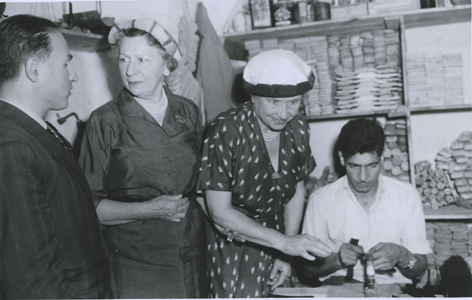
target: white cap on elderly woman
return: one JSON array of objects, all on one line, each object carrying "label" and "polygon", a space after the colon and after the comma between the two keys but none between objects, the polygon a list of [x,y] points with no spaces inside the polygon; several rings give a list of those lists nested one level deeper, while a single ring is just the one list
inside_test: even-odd
[{"label": "white cap on elderly woman", "polygon": [[251,59],[246,66],[243,73],[243,87],[249,94],[258,96],[279,98],[290,97],[300,95],[313,88],[315,77],[311,68],[299,57],[293,51],[279,49],[262,52]]},{"label": "white cap on elderly woman", "polygon": [[176,51],[178,47],[177,44],[171,35],[160,24],[155,21],[151,19],[130,19],[121,21],[115,24],[111,29],[108,36],[108,40],[109,44],[114,45],[119,41],[120,37],[120,30],[132,28],[136,28],[146,32],[150,34],[161,44],[168,54],[173,55]]}]

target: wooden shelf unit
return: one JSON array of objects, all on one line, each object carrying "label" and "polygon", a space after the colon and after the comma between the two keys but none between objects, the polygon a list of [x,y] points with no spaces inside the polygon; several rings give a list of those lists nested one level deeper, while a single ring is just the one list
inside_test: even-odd
[{"label": "wooden shelf unit", "polygon": [[224,38],[242,42],[247,40],[278,38],[289,38],[293,37],[337,35],[350,34],[366,30],[383,28],[398,29],[399,18],[404,17],[406,28],[413,28],[463,22],[470,22],[471,18],[471,5],[463,5],[447,8],[434,8],[400,12],[383,15],[367,15],[354,18],[349,18],[332,20],[320,21],[303,24],[298,24],[254,30],[248,32],[227,34],[223,35]]},{"label": "wooden shelf unit", "polygon": [[418,106],[410,107],[409,109],[411,113],[412,114],[431,113],[452,112],[472,111],[472,104],[456,104],[452,105],[448,105],[428,106],[424,106],[420,107]]},{"label": "wooden shelf unit", "polygon": [[412,12],[403,14],[405,22],[405,26],[408,28],[415,28],[449,24],[465,22],[471,22],[471,5],[460,5],[447,8],[444,7],[436,8],[423,9],[419,11],[412,11]]},{"label": "wooden shelf unit", "polygon": [[441,105],[435,106],[413,107],[405,108],[405,106],[400,106],[394,110],[381,110],[373,112],[367,111],[362,111],[351,113],[340,113],[330,114],[311,116],[307,116],[307,120],[311,122],[339,119],[346,119],[359,117],[374,116],[386,116],[390,118],[405,116],[405,118],[408,113],[413,114],[434,113],[455,112],[472,111],[472,104],[458,104],[454,105]]},{"label": "wooden shelf unit", "polygon": [[390,118],[394,118],[398,117],[405,116],[410,112],[412,114],[423,114],[434,113],[472,111],[472,104],[456,104],[454,105],[421,106],[421,107],[418,106],[406,108],[405,106],[400,106],[394,110],[379,110],[374,112],[366,111],[362,111],[350,113],[328,114],[324,115],[308,116],[306,117],[308,121],[313,122],[328,120],[334,120],[355,118],[362,117],[385,116]]},{"label": "wooden shelf unit", "polygon": [[[297,37],[339,35],[344,35],[353,34],[368,30],[379,29],[392,29],[399,30],[401,41],[401,52],[402,66],[406,65],[406,49],[404,35],[406,29],[472,21],[471,20],[471,5],[463,5],[459,6],[425,9],[382,15],[369,15],[358,17],[351,19],[340,19],[315,22],[254,30],[242,33],[235,33],[223,35],[224,38],[236,42],[274,38],[283,39]],[[373,112],[369,111],[310,116],[306,116],[309,121],[316,121],[351,118],[365,116],[387,116],[391,117],[406,116],[410,114],[461,111],[467,111],[472,109],[472,104],[458,104],[437,106],[413,107],[408,107],[408,99],[404,96],[403,105],[393,110],[389,111],[385,110]],[[403,74],[403,94],[408,96],[408,90],[406,68],[402,68]]]},{"label": "wooden shelf unit", "polygon": [[60,33],[61,32],[65,38],[71,50],[88,52],[92,52],[106,50],[110,48],[110,46],[108,43],[107,36],[98,34],[90,33],[84,33],[79,31],[75,31],[67,29],[60,29]]},{"label": "wooden shelf unit", "polygon": [[[331,120],[347,119],[359,117],[380,116],[391,118],[405,118],[407,126],[408,148],[409,154],[411,183],[415,186],[414,162],[412,145],[413,145],[411,130],[411,114],[419,114],[472,111],[472,103],[441,105],[430,105],[422,107],[416,106],[409,107],[407,75],[406,70],[406,30],[408,29],[466,22],[471,22],[471,5],[462,5],[458,6],[435,8],[399,12],[383,15],[369,15],[353,18],[331,20],[271,28],[260,29],[242,33],[223,34],[223,38],[235,43],[242,43],[246,41],[276,38],[281,39],[288,39],[298,37],[358,34],[363,31],[383,29],[393,29],[398,31],[400,36],[400,44],[403,87],[403,101],[400,106],[393,110],[371,111],[361,111],[349,113],[336,113],[324,115],[306,116],[310,122],[321,122]],[[425,220],[442,220],[461,219],[472,220],[472,210],[453,206],[448,206],[433,210],[425,210]]]},{"label": "wooden shelf unit", "polygon": [[424,209],[425,218],[427,221],[446,220],[472,220],[472,209],[468,209],[460,207],[454,205],[445,206],[441,207],[436,210],[430,209]]}]

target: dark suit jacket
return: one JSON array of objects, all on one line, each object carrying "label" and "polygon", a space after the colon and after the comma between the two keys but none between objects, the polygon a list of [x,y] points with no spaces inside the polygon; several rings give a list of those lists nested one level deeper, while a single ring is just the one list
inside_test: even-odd
[{"label": "dark suit jacket", "polygon": [[20,110],[4,101],[0,101],[0,298],[105,298],[107,291],[106,253],[97,216],[88,184],[78,163],[44,128]]}]

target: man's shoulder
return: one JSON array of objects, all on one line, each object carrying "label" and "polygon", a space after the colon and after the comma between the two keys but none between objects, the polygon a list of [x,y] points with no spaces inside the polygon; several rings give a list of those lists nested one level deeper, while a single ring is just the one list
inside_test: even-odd
[{"label": "man's shoulder", "polygon": [[415,188],[411,183],[399,180],[399,179],[394,178],[384,175],[380,175],[379,179],[382,183],[382,187],[387,191],[392,191],[403,192],[408,193],[415,189]]},{"label": "man's shoulder", "polygon": [[20,117],[21,115],[26,116],[26,114],[22,111],[11,104],[1,101],[0,102],[0,109],[3,111],[0,111],[0,130],[4,129],[6,126],[15,127],[20,127]]},{"label": "man's shoulder", "polygon": [[2,125],[0,128],[0,130],[7,131],[2,129],[8,126],[9,127],[18,127],[19,125],[16,121],[9,117],[5,116],[2,114],[0,114],[0,124]]},{"label": "man's shoulder", "polygon": [[382,174],[380,180],[383,193],[386,197],[383,198],[395,202],[398,207],[403,205],[407,206],[412,205],[416,202],[410,200],[415,199],[420,200],[420,196],[416,189],[412,184],[393,178],[383,175]]},{"label": "man's shoulder", "polygon": [[0,115],[0,142],[3,143],[13,141],[29,140],[31,138],[31,134],[22,126],[18,122],[11,118]]},{"label": "man's shoulder", "polygon": [[324,202],[327,201],[332,202],[337,198],[332,196],[336,193],[339,193],[344,188],[346,179],[345,176],[343,176],[335,181],[317,189],[310,196],[310,201]]}]

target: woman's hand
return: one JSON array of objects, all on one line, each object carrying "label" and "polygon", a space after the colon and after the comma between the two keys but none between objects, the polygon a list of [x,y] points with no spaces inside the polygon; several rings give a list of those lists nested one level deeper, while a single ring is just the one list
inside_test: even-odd
[{"label": "woman's hand", "polygon": [[289,236],[284,235],[284,241],[281,249],[280,250],[286,254],[294,256],[300,256],[306,259],[311,261],[315,260],[316,256],[321,257],[325,257],[329,256],[332,252],[330,248],[320,240],[307,234],[303,234],[299,235]]},{"label": "woman's hand", "polygon": [[189,206],[189,199],[180,195],[162,195],[162,196],[149,200],[143,203],[147,212],[149,219],[156,219],[173,222],[180,222],[185,216]]},{"label": "woman's hand", "polygon": [[273,266],[270,272],[270,280],[266,282],[268,285],[272,285],[271,290],[272,291],[274,291],[278,286],[282,285],[289,276],[291,276],[291,267],[290,263],[287,262],[279,259],[275,259],[274,262]]}]

